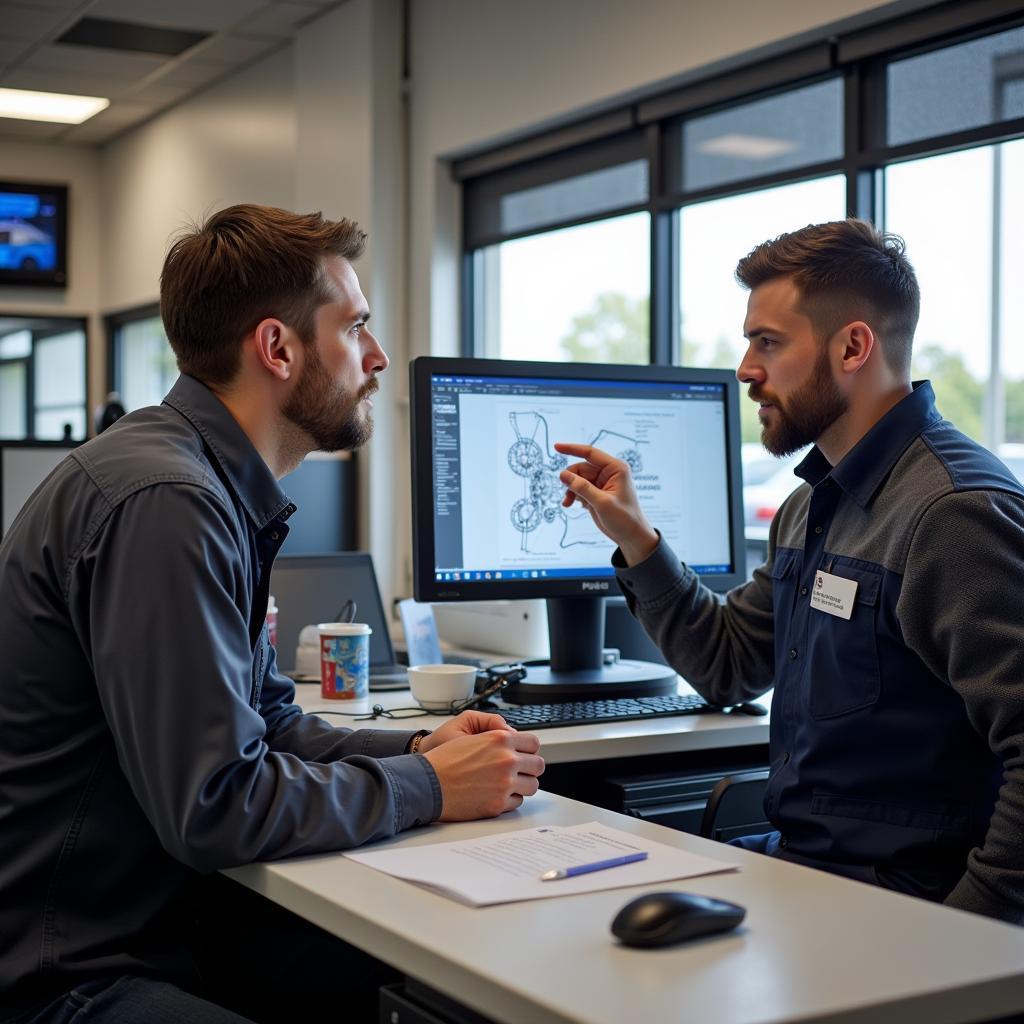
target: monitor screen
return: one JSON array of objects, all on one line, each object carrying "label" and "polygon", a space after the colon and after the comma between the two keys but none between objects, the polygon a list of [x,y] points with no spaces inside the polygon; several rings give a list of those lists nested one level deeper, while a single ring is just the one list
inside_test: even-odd
[{"label": "monitor screen", "polygon": [[24,183],[0,182],[0,284],[65,287],[67,283],[66,262],[67,207],[67,187],[57,185],[37,185]]},{"label": "monitor screen", "polygon": [[75,442],[34,440],[30,441],[0,441],[0,539],[9,530],[18,514],[36,489],[79,443]]},{"label": "monitor screen", "polygon": [[471,600],[525,597],[603,596],[618,592],[610,559],[615,547],[579,505],[564,509],[559,471],[571,461],[554,450],[555,441],[590,443],[629,463],[641,505],[676,553],[717,590],[740,583],[744,567],[739,454],[738,384],[728,371],[668,367],[604,366],[424,358],[412,366],[415,594],[418,600]]}]

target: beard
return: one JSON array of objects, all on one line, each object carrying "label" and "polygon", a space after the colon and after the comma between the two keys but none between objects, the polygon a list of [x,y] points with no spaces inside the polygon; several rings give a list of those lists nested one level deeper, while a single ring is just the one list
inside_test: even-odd
[{"label": "beard", "polygon": [[[783,405],[777,401],[772,403],[776,414],[775,426],[765,423],[762,429],[762,444],[769,453],[777,457],[787,456],[816,441],[848,409],[848,400],[841,392],[831,374],[827,351],[823,348],[808,379],[796,389]],[[751,388],[748,395],[755,400],[764,400],[764,395]]]},{"label": "beard", "polygon": [[314,443],[314,450],[329,452],[357,449],[367,443],[372,435],[373,423],[368,409],[361,404],[363,399],[375,393],[380,386],[373,377],[354,395],[329,376],[314,345],[308,345],[306,349],[306,364],[299,382],[282,411],[285,418],[308,435]]}]

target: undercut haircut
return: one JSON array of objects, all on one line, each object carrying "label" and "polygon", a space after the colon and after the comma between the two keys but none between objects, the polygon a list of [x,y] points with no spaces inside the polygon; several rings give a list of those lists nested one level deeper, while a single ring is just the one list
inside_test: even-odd
[{"label": "undercut haircut", "polygon": [[316,310],[332,299],[331,285],[325,274],[325,259],[338,256],[352,262],[363,253],[367,234],[348,218],[331,222],[318,213],[298,214],[273,207],[242,203],[213,214],[200,226],[192,225],[171,245],[160,276],[160,305],[162,321],[180,370],[210,385],[226,385],[233,380],[240,366],[241,342],[263,319],[276,318],[295,330],[305,344],[314,338]]},{"label": "undercut haircut", "polygon": [[912,343],[920,312],[920,291],[913,267],[907,257],[902,237],[881,231],[866,220],[850,219],[808,226],[762,243],[739,261],[735,274],[738,282],[750,290],[780,277],[790,277],[801,293],[800,311],[809,318],[818,337],[824,342],[849,322],[860,320],[868,324],[879,338],[885,361],[893,372],[909,380]]}]

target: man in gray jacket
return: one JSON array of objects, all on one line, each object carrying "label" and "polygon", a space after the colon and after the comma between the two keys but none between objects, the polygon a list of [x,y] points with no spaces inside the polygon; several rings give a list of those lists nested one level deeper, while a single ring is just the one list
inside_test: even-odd
[{"label": "man in gray jacket", "polygon": [[275,995],[284,1019],[311,1019],[322,1010],[295,972],[305,958],[308,978],[319,973],[336,1003],[342,978],[346,1008],[359,1020],[356,994],[365,968],[353,950],[314,952],[282,914],[274,918],[278,942],[257,950],[237,892],[229,909],[193,905],[201,874],[248,862],[351,847],[422,823],[498,815],[536,792],[543,765],[536,736],[510,730],[499,716],[468,712],[430,734],[336,728],[294,706],[294,684],[279,673],[265,624],[271,568],[295,508],[277,482],[313,450],[356,449],[370,437],[372,396],[389,361],[368,326],[369,312],[352,265],[366,238],[354,223],[254,206],[224,209],[174,243],[161,276],[161,314],[182,375],[161,406],[133,412],[67,458],[29,500],[0,549],[0,1021],[67,1021],[86,1005],[92,1022],[242,1021],[203,997],[229,962],[241,967],[232,993],[270,1017]]},{"label": "man in gray jacket", "polygon": [[759,406],[763,444],[777,456],[816,445],[795,471],[804,482],[781,507],[771,527],[767,562],[721,603],[669,549],[639,507],[626,464],[586,445],[558,444],[558,450],[583,460],[562,472],[566,505],[582,501],[602,531],[620,546],[613,558],[629,605],[674,667],[714,704],[734,704],[774,688],[770,736],[771,764],[764,811],[776,831],[741,842],[747,848],[1024,925],[1024,626],[1017,597],[1024,579],[1024,489],[1000,461],[939,416],[930,383],[910,381],[911,346],[919,309],[918,285],[901,240],[858,220],[806,227],[760,245],[738,263],[737,278],[750,292],[744,333],[750,343],[736,374]]}]

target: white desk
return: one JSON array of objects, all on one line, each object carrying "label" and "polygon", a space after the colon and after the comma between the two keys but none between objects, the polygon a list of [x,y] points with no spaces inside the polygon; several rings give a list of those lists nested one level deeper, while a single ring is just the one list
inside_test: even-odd
[{"label": "white desk", "polygon": [[[548,765],[767,744],[769,718],[730,713],[674,716],[640,721],[606,723],[539,730],[543,755]],[[401,730],[434,729],[446,721],[445,717],[432,715],[398,720],[382,718],[372,721],[353,722],[350,718],[330,716],[330,723],[357,728],[364,727]],[[340,701],[322,700],[318,684],[298,684],[296,702],[307,712],[347,710]],[[417,706],[408,690],[371,693],[370,704],[378,703],[386,709]],[[694,692],[684,683],[680,683],[679,692]]]},{"label": "white desk", "polygon": [[[1024,930],[739,850],[542,792],[517,811],[494,821],[426,827],[388,841],[405,846],[460,839],[546,823],[570,824],[596,820],[667,843],[739,863],[742,871],[642,889],[625,889],[480,909],[466,907],[333,854],[232,870],[229,876],[495,1021],[528,1024],[628,1024],[641,1021],[731,1024],[825,1024],[962,1024],[1024,1011]],[[742,931],[664,950],[631,950],[618,945],[607,930],[614,913],[628,899],[651,888],[673,888],[731,899],[749,908]]]}]

